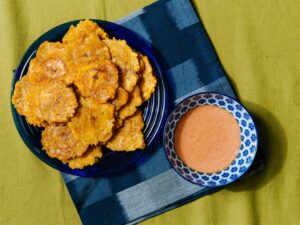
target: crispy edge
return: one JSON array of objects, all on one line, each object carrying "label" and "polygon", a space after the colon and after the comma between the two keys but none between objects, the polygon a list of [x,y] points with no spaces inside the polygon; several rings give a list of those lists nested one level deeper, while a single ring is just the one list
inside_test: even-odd
[{"label": "crispy edge", "polygon": [[112,105],[113,103],[116,107],[116,111],[120,110],[122,106],[123,106],[128,102],[129,98],[129,94],[126,90],[121,87],[119,87],[116,92],[115,98],[112,101]]},{"label": "crispy edge", "polygon": [[83,20],[79,22],[76,26],[71,25],[69,29],[63,38],[63,42],[64,44],[72,42],[81,42],[87,35],[92,34],[96,34],[100,39],[104,39],[108,38],[108,34],[101,28],[100,28],[98,24],[92,21],[87,19],[88,20]]},{"label": "crispy edge", "polygon": [[144,122],[142,117],[142,113],[139,109],[133,116],[128,118],[124,120],[124,124],[121,128],[117,129],[115,133],[111,139],[107,142],[105,146],[111,150],[116,151],[134,151],[138,149],[143,149],[145,148],[144,137],[142,130],[144,126]]},{"label": "crispy edge", "polygon": [[143,61],[144,67],[144,68],[141,72],[141,77],[139,81],[139,86],[141,93],[141,94],[143,101],[144,102],[150,99],[151,96],[154,91],[157,84],[157,80],[153,73],[153,70],[151,65],[147,56],[140,56],[140,61]]},{"label": "crispy edge", "polygon": [[140,93],[139,87],[137,85],[132,92],[130,94],[130,98],[127,104],[123,106],[120,110],[118,114],[118,117],[122,120],[123,120],[128,117],[132,116],[137,110],[137,107],[141,105],[142,103],[142,99]]},{"label": "crispy edge", "polygon": [[94,165],[102,156],[102,150],[101,146],[92,146],[80,157],[74,158],[67,161],[68,164],[70,168],[75,169],[82,169],[87,166],[92,165]]},{"label": "crispy edge", "polygon": [[126,41],[124,40],[116,40],[115,38],[111,39],[105,39],[104,42],[109,48],[111,55],[113,64],[114,62],[119,69],[121,78],[120,80],[120,84],[126,91],[131,92],[137,84],[139,77],[140,66],[137,53],[133,51],[131,47],[127,45]]}]

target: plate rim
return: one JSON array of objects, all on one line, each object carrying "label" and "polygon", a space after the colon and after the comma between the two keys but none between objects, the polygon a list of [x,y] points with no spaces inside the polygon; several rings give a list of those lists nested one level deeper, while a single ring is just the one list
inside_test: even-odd
[{"label": "plate rim", "polygon": [[[124,173],[125,172],[117,172],[110,175],[104,175],[99,171],[95,171],[91,174],[87,174],[84,170],[74,169],[70,168],[67,170],[51,161],[55,160],[47,155],[46,158],[49,157],[49,160],[44,159],[38,151],[32,149],[32,141],[29,140],[30,136],[25,132],[25,128],[21,129],[21,125],[18,120],[18,115],[21,116],[17,111],[12,103],[12,98],[16,83],[20,78],[27,66],[25,66],[31,59],[33,54],[35,54],[37,49],[41,43],[50,39],[50,36],[59,35],[64,30],[66,26],[69,27],[76,24],[86,19],[77,19],[79,20],[74,20],[63,23],[49,29],[33,41],[31,45],[27,48],[18,63],[16,69],[13,70],[13,75],[11,83],[10,98],[11,115],[12,115],[14,123],[19,135],[26,146],[38,159],[50,167],[60,172],[83,177],[108,177]],[[164,123],[166,122],[169,109],[168,89],[163,74],[163,70],[159,62],[157,51],[152,45],[152,44],[139,34],[128,28],[113,22],[96,19],[88,19],[97,23],[101,28],[105,30],[105,25],[107,25],[111,28],[121,29],[122,31],[127,32],[136,39],[142,42],[147,51],[141,52],[148,57],[152,65],[155,64],[153,69],[162,86],[163,94],[162,98],[163,102],[163,106],[161,112],[158,116],[159,127],[156,128],[149,145],[153,144],[159,138],[159,134],[163,134]],[[149,151],[133,163],[129,165],[125,166],[126,172],[137,167],[149,158]],[[61,39],[57,39],[57,41],[61,41]],[[43,151],[41,147],[39,151]]]}]

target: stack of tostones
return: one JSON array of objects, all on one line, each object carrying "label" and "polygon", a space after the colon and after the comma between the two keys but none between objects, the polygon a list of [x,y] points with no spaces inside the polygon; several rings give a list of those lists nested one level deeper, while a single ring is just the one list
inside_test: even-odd
[{"label": "stack of tostones", "polygon": [[112,151],[133,151],[146,148],[142,131],[144,124],[142,113],[138,108],[150,98],[155,89],[157,81],[147,56],[133,50],[125,41],[112,38],[94,22],[85,19],[76,26],[71,26],[61,42],[45,42],[40,45],[35,56],[31,61],[27,73],[15,86],[12,102],[19,114],[24,115],[29,124],[45,128],[42,132],[42,141],[43,148],[50,157],[55,158],[67,164],[74,169],[81,169],[97,162],[102,156],[102,148],[105,147]]}]

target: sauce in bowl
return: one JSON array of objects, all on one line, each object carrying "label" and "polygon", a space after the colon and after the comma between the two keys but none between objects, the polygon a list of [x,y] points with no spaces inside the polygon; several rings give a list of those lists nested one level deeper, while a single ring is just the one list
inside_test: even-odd
[{"label": "sauce in bowl", "polygon": [[239,150],[241,141],[240,136],[240,128],[235,118],[229,112],[222,108],[211,105],[205,105],[201,106],[198,106],[188,111],[179,121],[176,127],[174,140],[175,146],[175,150],[180,159],[189,167],[195,171],[207,173],[214,173],[222,170],[229,166],[236,156]]}]

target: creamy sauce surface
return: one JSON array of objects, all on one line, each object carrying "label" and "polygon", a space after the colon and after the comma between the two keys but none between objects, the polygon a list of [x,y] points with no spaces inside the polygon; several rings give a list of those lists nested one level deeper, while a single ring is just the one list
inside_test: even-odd
[{"label": "creamy sauce surface", "polygon": [[236,156],[239,150],[241,141],[240,138],[240,129],[238,124],[234,117],[227,111],[219,107],[210,105],[196,107],[187,112],[179,121],[175,130],[175,150],[181,160],[189,167],[199,172],[212,173],[220,171],[229,166]]}]

